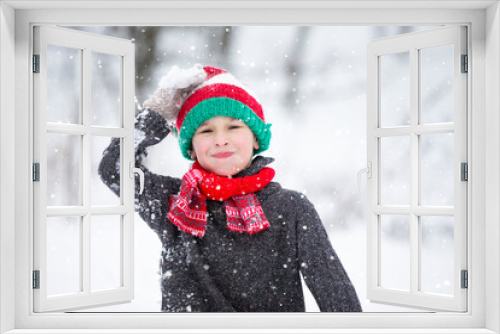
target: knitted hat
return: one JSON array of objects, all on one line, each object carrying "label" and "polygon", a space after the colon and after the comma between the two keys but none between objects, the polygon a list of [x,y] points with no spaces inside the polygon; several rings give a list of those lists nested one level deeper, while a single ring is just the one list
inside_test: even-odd
[{"label": "knitted hat", "polygon": [[255,154],[259,153],[268,149],[271,136],[270,124],[266,124],[262,107],[253,94],[230,74],[223,70],[212,67],[201,67],[201,65],[196,65],[189,70],[179,70],[176,66],[161,80],[158,91],[143,105],[163,114],[168,119],[175,122],[175,129],[179,136],[179,143],[183,156],[190,160],[191,140],[196,130],[203,122],[216,116],[224,116],[242,120],[254,132],[259,144],[259,149],[255,150]]}]

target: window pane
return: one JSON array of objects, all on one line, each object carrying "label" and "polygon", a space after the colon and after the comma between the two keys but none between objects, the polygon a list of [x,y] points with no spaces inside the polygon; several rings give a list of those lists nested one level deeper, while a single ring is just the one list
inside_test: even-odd
[{"label": "window pane", "polygon": [[420,50],[421,72],[421,123],[453,122],[454,106],[454,45],[447,45],[443,46],[424,49]]},{"label": "window pane", "polygon": [[381,176],[380,180],[381,196],[381,205],[410,205],[410,136],[403,137],[393,137],[381,138]]},{"label": "window pane", "polygon": [[81,148],[82,137],[78,135],[72,135],[53,133],[47,133],[47,206],[76,206],[81,205],[80,189],[80,169],[82,164],[81,159],[82,155]]},{"label": "window pane", "polygon": [[121,287],[121,216],[91,216],[91,291]]},{"label": "window pane", "polygon": [[[111,186],[115,192],[114,194],[102,181],[98,173],[99,164],[100,164],[104,150],[108,147],[111,141],[111,137],[92,136],[91,141],[91,155],[92,163],[91,170],[92,168],[91,179],[91,206],[120,205],[120,199],[116,194],[120,194],[120,188],[119,179],[116,180],[116,184]],[[109,167],[114,170],[116,166]]]},{"label": "window pane", "polygon": [[380,238],[381,252],[381,280],[380,285],[385,288],[410,291],[410,221],[409,216],[381,216],[381,234]]},{"label": "window pane", "polygon": [[381,82],[380,95],[381,121],[380,125],[383,127],[400,126],[405,126],[410,124],[410,57],[409,52],[380,56],[380,78]]},{"label": "window pane", "polygon": [[454,206],[454,200],[454,137],[453,133],[442,134],[421,135],[421,204],[429,206]]},{"label": "window pane", "polygon": [[53,45],[47,45],[47,104],[46,108],[47,116],[47,122],[58,123],[63,123],[80,124],[81,80],[81,50],[65,47]]},{"label": "window pane", "polygon": [[121,122],[120,118],[121,114],[121,89],[120,85],[121,77],[121,56],[102,54],[103,53],[92,52],[91,57],[91,80],[92,112],[92,125],[99,126],[120,127]]},{"label": "window pane", "polygon": [[81,257],[81,226],[81,217],[48,217],[47,223],[47,295],[56,295],[81,292],[81,287],[80,273],[81,263],[80,261]]},{"label": "window pane", "polygon": [[421,229],[421,291],[440,294],[453,295],[454,281],[454,217],[420,217]]}]

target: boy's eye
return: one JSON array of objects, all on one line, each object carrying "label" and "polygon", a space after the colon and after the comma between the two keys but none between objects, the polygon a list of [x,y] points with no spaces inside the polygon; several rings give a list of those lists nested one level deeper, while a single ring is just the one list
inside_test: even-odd
[{"label": "boy's eye", "polygon": [[211,132],[211,129],[209,128],[203,128],[199,130],[198,133],[207,133]]},{"label": "boy's eye", "polygon": [[240,125],[230,125],[229,129],[232,129],[230,130],[234,129],[238,129],[242,126]]}]

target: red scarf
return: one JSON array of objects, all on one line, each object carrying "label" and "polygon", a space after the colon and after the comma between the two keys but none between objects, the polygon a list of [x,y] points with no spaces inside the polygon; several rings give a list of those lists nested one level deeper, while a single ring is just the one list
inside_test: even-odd
[{"label": "red scarf", "polygon": [[207,210],[207,198],[218,201],[224,201],[226,211],[228,228],[233,231],[252,234],[268,228],[269,223],[263,212],[261,205],[254,193],[262,189],[270,183],[276,172],[271,168],[265,167],[258,173],[252,176],[229,178],[205,171],[196,160],[191,170],[184,175],[178,195],[170,196],[169,205],[168,219],[183,231],[202,238],[206,229],[208,215]]}]

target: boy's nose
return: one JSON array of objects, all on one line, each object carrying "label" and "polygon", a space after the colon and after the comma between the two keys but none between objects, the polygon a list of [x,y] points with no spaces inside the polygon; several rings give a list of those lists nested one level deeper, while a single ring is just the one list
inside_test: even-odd
[{"label": "boy's nose", "polygon": [[215,144],[218,146],[224,146],[228,144],[228,142],[227,138],[224,134],[220,133],[218,135],[217,133],[215,140]]}]

